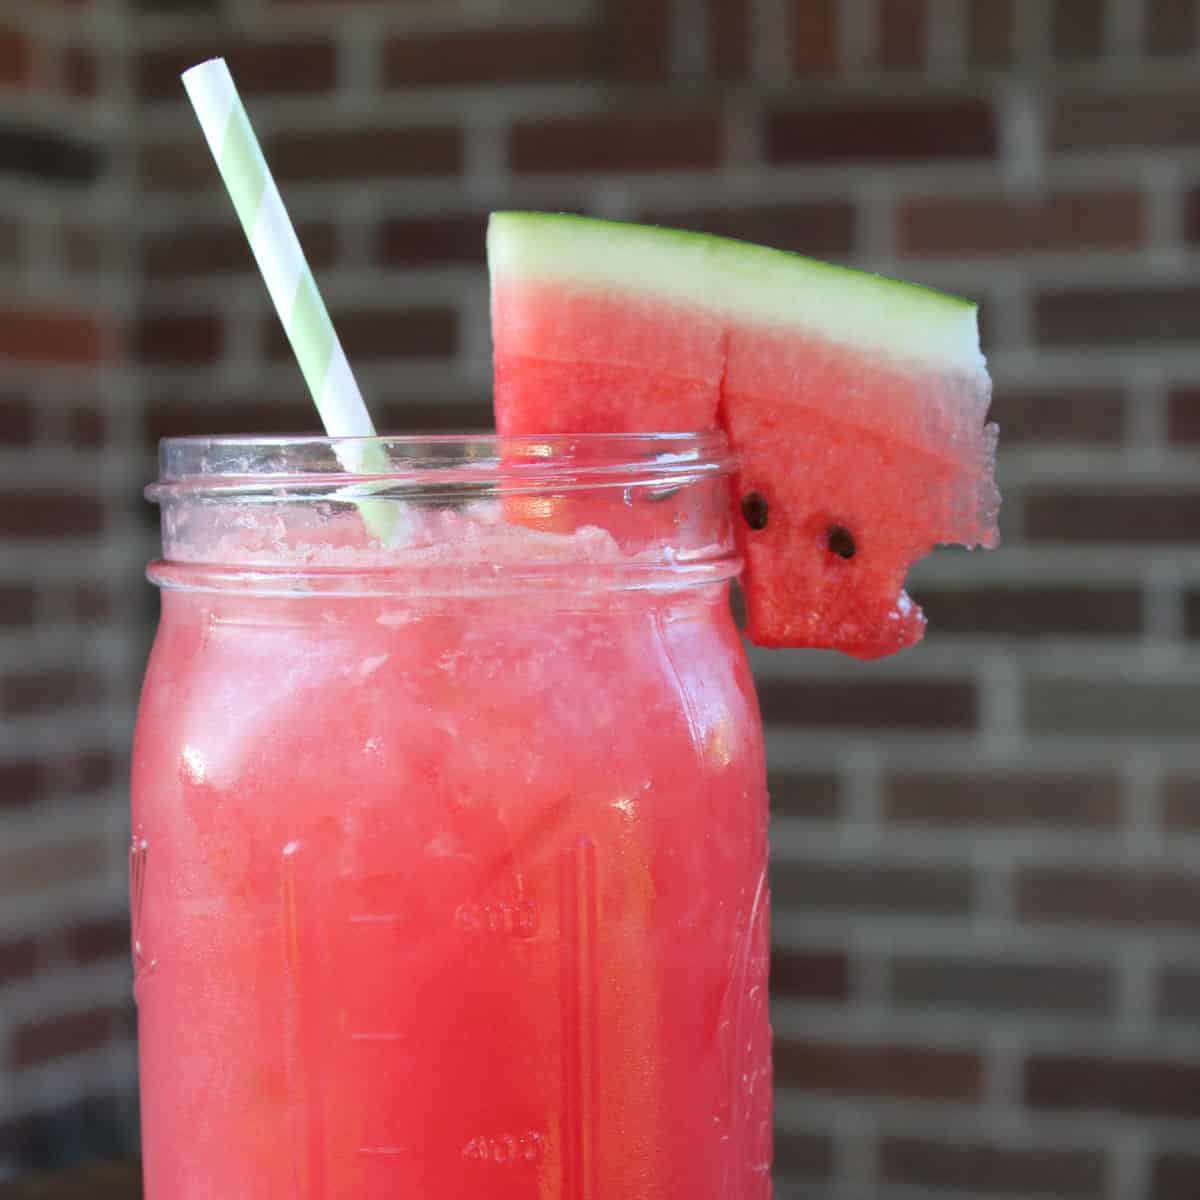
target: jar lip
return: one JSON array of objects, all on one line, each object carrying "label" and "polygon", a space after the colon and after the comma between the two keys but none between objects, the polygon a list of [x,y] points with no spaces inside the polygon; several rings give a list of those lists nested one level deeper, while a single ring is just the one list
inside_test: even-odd
[{"label": "jar lip", "polygon": [[[594,433],[507,436],[489,432],[413,434],[344,438],[304,435],[225,435],[170,438],[159,441],[159,481],[146,489],[147,498],[154,502],[215,493],[231,498],[280,488],[308,492],[340,487],[350,482],[378,481],[387,493],[484,485],[493,492],[614,486],[640,481],[685,482],[704,476],[732,473],[738,464],[722,431],[694,432]],[[351,472],[342,463],[362,459],[365,447],[378,447],[391,463],[389,471]]]}]

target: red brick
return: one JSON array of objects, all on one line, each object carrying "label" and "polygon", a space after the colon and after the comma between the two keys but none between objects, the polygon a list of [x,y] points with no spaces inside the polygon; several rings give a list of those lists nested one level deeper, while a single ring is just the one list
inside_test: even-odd
[{"label": "red brick", "polygon": [[[797,1132],[793,1130],[781,1129],[776,1131],[773,1164],[776,1175],[799,1175],[811,1178],[826,1179],[832,1176],[834,1168],[834,1146],[832,1137],[824,1133]],[[784,1200],[787,1194],[777,1185],[775,1195]]]},{"label": "red brick", "polygon": [[878,1166],[880,1177],[890,1183],[924,1187],[960,1189],[974,1197],[994,1194],[1051,1197],[1055,1200],[1067,1200],[1071,1197],[1094,1200],[1103,1194],[1107,1172],[1105,1150],[1066,1150],[1013,1147],[975,1141],[943,1141],[893,1137],[883,1139],[878,1148]]},{"label": "red brick", "polygon": [[311,132],[280,135],[270,141],[267,154],[277,177],[283,180],[320,180],[383,179],[395,177],[453,175],[460,171],[462,163],[462,143],[459,131],[446,128],[410,128],[402,130],[321,133]]},{"label": "red brick", "polygon": [[74,788],[86,791],[99,790],[113,785],[124,774],[124,761],[108,751],[94,750],[83,752],[62,762],[59,772],[65,783]]},{"label": "red brick", "polygon": [[1016,443],[1094,443],[1115,445],[1123,441],[1125,425],[1125,406],[1123,394],[1116,388],[1093,387],[1085,388],[1068,386],[1054,389],[1015,389],[1000,385],[994,397],[990,417],[1000,425],[1005,446],[1010,447]]},{"label": "red brick", "polygon": [[9,674],[0,679],[0,709],[6,716],[24,716],[102,699],[106,690],[101,678],[84,670],[61,668]]},{"label": "red brick", "polygon": [[76,404],[68,407],[65,412],[66,434],[70,443],[76,446],[93,448],[101,446],[105,443],[107,431],[107,420],[103,409],[88,404]]},{"label": "red brick", "polygon": [[0,219],[0,265],[13,268],[19,267],[24,257],[24,230],[22,224],[15,220],[7,219]]},{"label": "red brick", "polygon": [[772,812],[778,816],[797,816],[809,819],[835,819],[840,813],[840,789],[836,774],[813,771],[775,770],[768,773],[768,789],[771,799]]},{"label": "red brick", "polygon": [[88,879],[101,875],[108,865],[108,854],[105,844],[97,841],[77,840],[40,846],[34,849],[15,852],[0,851],[0,896],[9,896],[31,891],[40,891],[62,883]]},{"label": "red brick", "polygon": [[99,63],[95,54],[82,46],[75,45],[66,48],[62,54],[61,67],[63,84],[67,94],[74,98],[87,100],[95,98],[99,92]]},{"label": "red brick", "polygon": [[313,406],[304,394],[302,383],[298,381],[294,395],[285,401],[273,398],[225,397],[212,403],[180,405],[177,398],[151,397],[145,408],[147,444],[156,444],[161,438],[227,433],[244,433],[251,430],[264,433],[319,433],[320,421]]},{"label": "red brick", "polygon": [[48,182],[82,185],[93,183],[101,174],[106,164],[106,150],[99,142],[87,140],[81,131],[69,130],[51,132],[47,127],[0,126],[0,171],[6,172]]},{"label": "red brick", "polygon": [[1172,966],[1160,971],[1157,982],[1157,1014],[1160,1020],[1178,1021],[1189,1024],[1194,1023],[1200,1011],[1200,971],[1193,967]]},{"label": "red brick", "polygon": [[114,257],[114,243],[111,231],[89,226],[68,224],[62,229],[61,242],[63,262],[69,271],[83,275],[92,275],[102,272],[112,264]]},{"label": "red brick", "polygon": [[34,496],[25,490],[11,493],[0,492],[0,536],[12,539],[39,539],[56,537],[94,535],[102,531],[105,523],[104,507],[99,498],[82,493],[40,493]]},{"label": "red brick", "polygon": [[791,999],[831,1001],[845,1001],[849,995],[849,973],[845,954],[839,951],[821,952],[788,951],[776,949],[771,958],[771,992],[773,996]]},{"label": "red brick", "polygon": [[[143,249],[142,266],[147,277],[157,279],[176,279],[236,273],[252,274],[256,272],[254,260],[243,232],[232,221],[220,227],[190,230],[147,239]],[[331,265],[336,259],[337,230],[332,222],[322,221],[298,225],[297,231],[309,263],[315,268]]]},{"label": "red brick", "polygon": [[518,122],[511,132],[511,157],[514,170],[527,172],[696,169],[717,166],[721,151],[720,120],[714,112],[655,110],[637,113],[621,112],[602,116],[565,118]]},{"label": "red brick", "polygon": [[137,62],[137,92],[144,99],[166,98],[181,99],[185,96],[180,77],[183,72],[199,61],[219,55],[226,57],[242,94],[273,94],[293,92],[309,94],[331,91],[337,84],[337,51],[332,41],[318,41],[257,44],[230,47],[224,43],[193,43],[182,49],[151,50],[142,52]]},{"label": "red brick", "polygon": [[385,84],[404,87],[448,84],[521,82],[591,77],[600,73],[603,56],[602,41],[594,30],[554,27],[545,29],[478,30],[421,36],[411,35],[389,41],[383,46],[382,73]]},{"label": "red brick", "polygon": [[1015,586],[986,589],[921,590],[918,597],[930,621],[931,636],[968,635],[1027,637],[1065,636],[1069,637],[1135,635],[1141,630],[1142,595],[1134,588],[1093,587],[1089,588],[1067,587],[1044,588]]},{"label": "red brick", "polygon": [[889,863],[822,863],[807,861],[803,863],[781,863],[772,874],[772,891],[779,908],[793,907],[813,911],[832,911],[940,916],[966,914],[972,907],[973,881],[968,871],[956,868],[906,866]]},{"label": "red brick", "polygon": [[969,64],[979,66],[1000,66],[1008,64],[1013,57],[1014,43],[1014,17],[1013,0],[968,0],[966,39],[966,56]]},{"label": "red brick", "polygon": [[42,365],[87,366],[96,365],[114,356],[116,345],[115,338],[105,318],[91,313],[44,309],[32,306],[0,308],[0,359]]},{"label": "red brick", "polygon": [[113,596],[105,586],[98,584],[81,584],[76,586],[46,587],[42,591],[47,622],[69,622],[82,625],[88,625],[110,619],[114,611]]},{"label": "red brick", "polygon": [[970,1102],[981,1098],[983,1066],[978,1053],[902,1046],[868,1046],[794,1041],[780,1038],[775,1044],[775,1080],[782,1086],[843,1095],[871,1095],[923,1100]]},{"label": "red brick", "polygon": [[1098,57],[1104,50],[1104,36],[1105,0],[1053,0],[1052,10],[1052,33],[1053,47],[1056,57],[1070,59]]},{"label": "red brick", "polygon": [[23,398],[12,396],[0,396],[0,443],[12,445],[28,445],[34,441],[34,412],[32,404]]},{"label": "red brick", "polygon": [[373,397],[372,410],[379,409],[379,429],[397,433],[430,432],[463,432],[472,433],[491,428],[494,422],[491,399],[470,398],[465,402],[461,399],[422,399],[411,396],[391,397],[385,395]]},{"label": "red brick", "polygon": [[420,266],[439,264],[465,264],[481,266],[485,263],[485,240],[488,214],[480,212],[466,215],[437,217],[397,218],[384,223],[380,232],[379,251],[381,260],[389,265]]},{"label": "red brick", "polygon": [[1144,38],[1146,48],[1156,54],[1188,53],[1196,47],[1197,15],[1195,0],[1148,0],[1144,21]]},{"label": "red brick", "polygon": [[766,680],[759,686],[759,697],[764,717],[769,724],[798,725],[820,728],[868,728],[878,730],[970,730],[977,724],[977,698],[974,684],[950,680],[888,680],[856,682]]},{"label": "red brick", "polygon": [[[91,1164],[46,1176],[40,1173],[34,1176],[33,1194],[22,1184],[18,1184],[19,1196],[8,1195],[5,1200],[46,1200],[48,1194],[63,1200],[125,1200],[142,1196],[142,1172],[137,1164]],[[106,1135],[85,1134],[84,1130],[114,1128],[110,1113],[121,1110],[125,1098],[117,1095],[109,1097],[94,1097],[48,1116],[28,1117],[16,1123],[0,1127],[0,1152],[6,1152],[8,1145],[34,1147],[48,1144],[46,1130],[67,1130],[72,1137],[78,1129],[82,1137]],[[56,0],[61,4],[84,4],[89,0]]]},{"label": "red brick", "polygon": [[102,919],[84,921],[66,930],[58,940],[72,962],[85,965],[106,959],[124,956],[130,954],[130,930],[128,918],[123,915]]},{"label": "red brick", "polygon": [[862,160],[903,160],[991,158],[997,151],[997,138],[993,112],[985,101],[973,99],[920,102],[858,103],[842,107],[809,106],[803,109],[775,109],[767,119],[767,151],[771,162],[828,162]]},{"label": "red brick", "polygon": [[1104,965],[1052,963],[1016,959],[986,960],[974,957],[907,957],[890,963],[888,992],[891,1002],[900,1007],[990,1013],[1019,1013],[1092,1017],[1112,1016],[1116,1001],[1116,982],[1112,970]]},{"label": "red brick", "polygon": [[1025,1074],[1025,1103],[1035,1108],[1104,1110],[1128,1114],[1192,1118],[1200,1117],[1200,1067],[1172,1060],[1145,1058],[1118,1059],[1034,1054],[1027,1062]]},{"label": "red brick", "polygon": [[1190,243],[1200,243],[1200,188],[1195,188],[1187,191],[1184,197],[1184,235]]},{"label": "red brick", "polygon": [[21,1070],[56,1059],[97,1049],[110,1041],[116,1025],[115,1011],[109,1008],[95,1008],[77,1014],[39,1018],[17,1026],[12,1033],[9,1046],[8,1063],[12,1070]]},{"label": "red brick", "polygon": [[884,784],[884,809],[888,820],[900,823],[926,823],[941,826],[1005,827],[1018,825],[1084,827],[1117,825],[1121,818],[1120,779],[1110,774],[1025,772],[1014,766],[1001,773],[973,774],[920,772],[891,774]]},{"label": "red brick", "polygon": [[653,82],[665,79],[669,64],[670,0],[604,0],[606,16],[605,27],[610,67],[615,76],[629,82]]},{"label": "red brick", "polygon": [[0,809],[27,808],[48,792],[52,765],[35,760],[19,760],[0,763]]},{"label": "red brick", "polygon": [[928,19],[926,0],[880,0],[879,20],[880,60],[885,67],[916,68],[922,62],[926,23]]},{"label": "red brick", "polygon": [[1200,1194],[1200,1156],[1177,1152],[1163,1152],[1153,1162],[1150,1200],[1195,1200]]},{"label": "red brick", "polygon": [[143,317],[137,327],[135,339],[136,354],[145,362],[157,364],[200,364],[213,362],[220,356],[223,344],[223,329],[218,318],[211,314]]},{"label": "red brick", "polygon": [[111,594],[103,586],[91,584],[82,584],[70,589],[67,593],[67,610],[72,618],[81,623],[88,623],[109,619],[113,614],[114,608]]},{"label": "red brick", "polygon": [[0,627],[16,628],[33,624],[35,612],[35,595],[32,587],[25,584],[0,585]]},{"label": "red brick", "polygon": [[796,71],[802,74],[830,72],[837,66],[837,40],[838,12],[836,0],[793,0],[793,64]]},{"label": "red brick", "polygon": [[743,80],[748,73],[750,60],[751,0],[710,0],[710,49],[712,74],[719,80],[730,81]]},{"label": "red brick", "polygon": [[1200,103],[1200,90],[1190,86],[1169,90],[1142,91],[1124,90],[1094,94],[1060,95],[1051,108],[1048,126],[1050,149],[1077,150],[1111,148],[1127,148],[1144,151],[1157,147],[1171,148],[1200,144],[1200,127],[1192,118]]},{"label": "red brick", "polygon": [[1169,398],[1168,426],[1169,436],[1172,441],[1188,443],[1200,442],[1200,390],[1186,389],[1176,389]]},{"label": "red brick", "polygon": [[1036,339],[1047,347],[1134,345],[1167,345],[1193,342],[1200,333],[1200,288],[1185,286],[1142,287],[1123,289],[1055,289],[1042,292],[1035,297],[1033,319]]},{"label": "red brick", "polygon": [[1178,830],[1200,830],[1200,775],[1176,775],[1169,778],[1166,785],[1165,812],[1164,817],[1168,828]]},{"label": "red brick", "polygon": [[[412,310],[360,309],[334,312],[333,319],[350,361],[355,362],[401,358],[445,357],[454,354],[457,340],[457,319],[453,311],[440,309]],[[290,360],[294,355],[279,323],[272,318],[267,325],[267,353],[276,361]]]},{"label": "red brick", "polygon": [[1026,499],[1025,536],[1030,542],[1077,542],[1095,544],[1165,545],[1195,544],[1200,526],[1200,491],[1133,489],[1079,489],[1060,487],[1032,489]]},{"label": "red brick", "polygon": [[9,88],[28,88],[34,81],[36,69],[36,50],[27,36],[15,30],[1,30],[0,35],[0,87]]},{"label": "red brick", "polygon": [[1200,638],[1200,591],[1187,592],[1184,598],[1184,608],[1185,632],[1189,638]]},{"label": "red brick", "polygon": [[809,255],[830,258],[845,258],[851,255],[854,247],[855,213],[852,205],[839,201],[806,201],[787,205],[733,206],[695,210],[660,208],[645,211],[637,218],[644,222],[694,230],[743,240]]},{"label": "red brick", "polygon": [[137,145],[136,160],[139,186],[146,191],[162,190],[173,191],[207,188],[213,191],[215,197],[221,186],[219,176],[201,134],[196,130],[193,136],[173,135],[164,139],[149,137],[141,139]]},{"label": "red brick", "polygon": [[1032,867],[1022,871],[1017,878],[1017,907],[1022,918],[1035,921],[1075,922],[1116,926],[1200,928],[1200,876],[1167,870],[1105,870],[1084,868]]},{"label": "red brick", "polygon": [[35,969],[37,957],[37,944],[32,938],[24,937],[0,942],[0,985],[31,978]]},{"label": "red brick", "polygon": [[1144,225],[1142,196],[1136,192],[1122,191],[1109,193],[1063,193],[1038,199],[958,198],[934,198],[904,201],[897,210],[897,243],[902,254],[994,254],[1129,248],[1141,243]]}]

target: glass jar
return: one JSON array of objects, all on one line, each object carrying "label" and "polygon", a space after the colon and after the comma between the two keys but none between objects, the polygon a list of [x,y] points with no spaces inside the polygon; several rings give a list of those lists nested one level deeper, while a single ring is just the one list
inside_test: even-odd
[{"label": "glass jar", "polygon": [[770,1118],[766,797],[760,721],[750,675],[727,599],[738,564],[732,545],[728,450],[719,434],[582,437],[379,439],[388,473],[351,477],[338,461],[381,461],[356,445],[320,439],[182,439],[162,444],[160,482],[147,492],[162,508],[164,556],[149,572],[162,591],[161,620],[148,668],[134,746],[131,867],[147,1200],[391,1200],[400,1195],[432,1200],[759,1200],[769,1195]]}]

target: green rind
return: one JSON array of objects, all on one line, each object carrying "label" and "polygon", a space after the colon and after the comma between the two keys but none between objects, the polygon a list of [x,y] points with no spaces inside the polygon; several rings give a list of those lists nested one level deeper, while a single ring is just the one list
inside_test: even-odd
[{"label": "green rind", "polygon": [[565,214],[502,211],[491,215],[488,233],[489,263],[493,280],[518,279],[553,281],[634,297],[698,307],[743,323],[794,330],[868,352],[937,369],[975,373],[985,366],[978,339],[977,307],[973,302],[916,285],[729,238],[700,233]]}]

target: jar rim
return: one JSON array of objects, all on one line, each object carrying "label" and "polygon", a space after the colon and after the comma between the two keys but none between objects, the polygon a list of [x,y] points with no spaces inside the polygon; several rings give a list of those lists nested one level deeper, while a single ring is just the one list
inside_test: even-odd
[{"label": "jar rim", "polygon": [[[147,498],[155,502],[218,495],[225,499],[285,491],[310,494],[355,483],[375,482],[374,494],[402,495],[407,491],[454,490],[484,487],[492,494],[620,486],[634,482],[682,484],[715,474],[732,474],[738,464],[722,431],[693,432],[593,433],[507,436],[489,432],[382,435],[341,439],[309,435],[226,435],[167,438],[159,443],[159,480],[146,489]],[[349,471],[342,461],[364,461],[366,448],[382,451],[390,466],[387,471]]]}]

